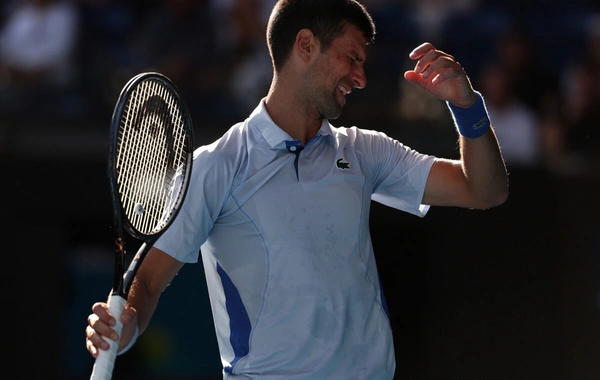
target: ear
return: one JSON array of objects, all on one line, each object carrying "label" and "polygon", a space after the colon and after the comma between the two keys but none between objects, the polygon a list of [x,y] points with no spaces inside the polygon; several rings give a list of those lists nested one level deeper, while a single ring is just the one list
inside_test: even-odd
[{"label": "ear", "polygon": [[303,60],[307,62],[312,60],[312,58],[318,54],[320,48],[320,44],[311,30],[307,29],[303,29],[298,32],[296,37],[295,44],[295,49],[298,54]]}]

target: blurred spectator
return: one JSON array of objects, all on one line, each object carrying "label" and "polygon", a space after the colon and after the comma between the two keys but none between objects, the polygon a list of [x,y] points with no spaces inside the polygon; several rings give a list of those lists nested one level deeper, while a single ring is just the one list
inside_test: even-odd
[{"label": "blurred spectator", "polygon": [[79,37],[78,59],[81,65],[80,91],[88,103],[88,117],[94,117],[108,120],[123,84],[133,75],[130,69],[132,65],[133,55],[130,50],[129,44],[136,19],[131,7],[118,0],[79,0],[82,25]]},{"label": "blurred spectator", "polygon": [[548,167],[556,174],[570,176],[578,176],[600,178],[600,14],[592,14],[587,19],[582,21],[584,48],[579,55],[569,59],[570,63],[565,65],[561,73],[560,88],[560,95],[550,99],[541,111],[544,122],[544,148],[547,158]]},{"label": "blurred spectator", "polygon": [[215,36],[215,20],[211,17],[208,0],[158,0],[137,23],[131,41],[130,48],[134,57],[131,69],[136,72],[145,71],[158,71],[170,78],[179,88],[193,115],[199,115],[205,122],[236,117],[236,113],[231,104],[230,96],[224,84],[229,76],[229,64],[220,53]]},{"label": "blurred spectator", "polygon": [[[444,35],[445,31],[444,28],[446,23],[449,18],[453,17],[457,14],[473,14],[477,8],[479,0],[418,0],[410,2],[413,9],[415,19],[419,29],[419,40],[428,41],[438,46],[448,37]],[[444,48],[441,50],[448,50]]]},{"label": "blurred spectator", "polygon": [[255,109],[256,105],[268,90],[271,83],[272,73],[272,65],[265,42],[267,21],[276,0],[239,0],[217,1],[213,0],[211,5],[213,14],[220,20],[217,34],[221,55],[229,66],[229,77],[226,85],[234,100],[237,108],[243,115]]},{"label": "blurred spectator", "polygon": [[538,113],[540,121],[540,154],[542,161],[542,167],[546,170],[555,175],[559,174],[563,159],[561,156],[565,150],[565,143],[563,134],[562,109],[561,95],[557,93],[553,95],[545,97],[540,106]]},{"label": "blurred spectator", "polygon": [[[600,12],[589,16],[585,22],[584,31],[584,55],[583,59],[590,62],[590,68],[596,72],[596,76],[600,81]],[[598,83],[599,87],[600,83]]]},{"label": "blurred spectator", "polygon": [[133,46],[130,47],[137,53],[139,61],[134,63],[141,69],[148,70],[153,68],[160,71],[178,84],[182,86],[193,77],[198,65],[215,64],[208,59],[214,55],[214,43],[212,23],[205,10],[206,1],[184,0],[160,0],[142,18],[134,31]]},{"label": "blurred spectator", "polygon": [[74,58],[79,24],[79,14],[74,4],[70,1],[52,0],[20,0],[8,15],[1,32],[2,40],[0,47],[0,97],[3,115],[9,113],[23,116],[24,106],[31,110],[31,104],[35,104],[35,108],[41,112],[64,113],[77,112],[77,107],[71,107],[66,93],[75,82],[76,74]]},{"label": "blurred spectator", "polygon": [[[209,7],[213,18],[218,21],[215,24],[218,44],[228,50],[237,45],[239,36],[239,28],[237,31],[234,25],[230,24],[231,18],[230,16],[236,7],[244,6],[244,0],[208,0],[210,4]],[[251,14],[248,18],[265,25],[265,29],[269,17],[273,7],[278,0],[249,0],[248,3]],[[266,31],[263,37],[266,37]]]},{"label": "blurred spectator", "polygon": [[600,89],[597,68],[589,62],[575,64],[565,71],[562,83],[564,87],[562,101],[564,105],[563,112],[563,122],[562,137],[564,141],[564,152],[574,165],[568,168],[570,173],[591,176],[600,177]]},{"label": "blurred spectator", "polygon": [[469,74],[476,72],[482,64],[494,59],[494,41],[510,27],[514,16],[501,7],[490,7],[487,1],[478,1],[456,1],[454,6],[445,11],[444,19],[441,24],[440,37],[441,41],[438,45],[442,50],[449,51],[456,57],[460,57],[460,62]]},{"label": "blurred spectator", "polygon": [[535,50],[528,38],[519,28],[514,27],[499,35],[496,40],[497,58],[504,66],[508,70],[508,74],[514,83],[515,96],[538,113],[545,96],[550,96],[558,90],[556,77],[552,75],[548,68],[536,59]]},{"label": "blurred spectator", "polygon": [[494,62],[484,65],[478,76],[478,86],[486,101],[487,108],[509,170],[516,168],[533,168],[539,163],[540,143],[538,119],[534,110],[516,95],[514,88],[514,83],[509,72],[502,64]]}]

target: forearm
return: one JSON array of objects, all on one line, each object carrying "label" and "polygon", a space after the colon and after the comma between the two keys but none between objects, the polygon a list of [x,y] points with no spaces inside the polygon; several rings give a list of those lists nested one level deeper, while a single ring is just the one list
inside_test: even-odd
[{"label": "forearm", "polygon": [[122,354],[128,351],[135,343],[138,337],[146,328],[156,307],[158,300],[154,300],[153,296],[149,294],[145,288],[135,277],[127,300],[127,309],[131,308],[135,310],[135,318],[131,318],[129,323],[123,325],[119,342],[118,355]]},{"label": "forearm", "polygon": [[161,292],[151,289],[146,281],[140,280],[136,277],[134,280],[128,296],[128,304],[137,311],[138,321],[138,327],[140,335],[147,328],[158,304]]},{"label": "forearm", "polygon": [[[136,310],[136,314],[138,333],[141,334],[148,326],[158,304],[160,296],[165,289],[170,283],[174,277],[182,267],[183,263],[176,260],[165,253],[155,248],[151,249],[142,263],[134,279],[128,295],[128,305]],[[135,329],[131,329],[128,336],[123,338],[129,338],[133,337]],[[126,339],[121,346],[123,347],[132,339]]]},{"label": "forearm", "polygon": [[481,94],[473,92],[474,102],[466,101],[461,105],[447,103],[452,113],[454,121],[460,136],[459,141],[462,169],[470,196],[477,208],[488,208],[504,203],[508,194],[508,183],[506,170],[499,146]]},{"label": "forearm", "polygon": [[505,166],[493,128],[490,128],[483,136],[476,138],[467,138],[460,135],[460,151],[463,171],[468,184],[469,191],[471,195],[476,201],[478,208],[489,208],[503,203],[506,199],[508,195],[508,179]]}]

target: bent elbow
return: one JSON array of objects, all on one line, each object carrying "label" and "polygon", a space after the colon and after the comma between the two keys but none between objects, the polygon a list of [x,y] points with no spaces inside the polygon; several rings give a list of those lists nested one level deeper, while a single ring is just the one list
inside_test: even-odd
[{"label": "bent elbow", "polygon": [[496,207],[501,205],[507,201],[509,194],[508,187],[504,187],[501,191],[494,192],[494,193],[479,202],[479,204],[474,208],[484,210]]},{"label": "bent elbow", "polygon": [[501,205],[507,201],[509,194],[508,188],[505,188],[504,190],[495,197],[491,207],[496,207]]}]

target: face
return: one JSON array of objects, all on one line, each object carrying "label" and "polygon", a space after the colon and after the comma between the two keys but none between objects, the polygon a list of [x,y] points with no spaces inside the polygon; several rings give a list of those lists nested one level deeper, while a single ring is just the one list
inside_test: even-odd
[{"label": "face", "polygon": [[346,102],[346,97],[354,89],[362,89],[366,84],[366,78],[364,68],[366,41],[362,34],[355,26],[348,25],[344,35],[334,40],[328,49],[321,54],[303,76],[302,81],[307,98],[311,100],[316,107],[320,117],[328,119],[335,119],[339,117]]}]

